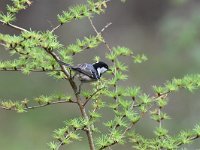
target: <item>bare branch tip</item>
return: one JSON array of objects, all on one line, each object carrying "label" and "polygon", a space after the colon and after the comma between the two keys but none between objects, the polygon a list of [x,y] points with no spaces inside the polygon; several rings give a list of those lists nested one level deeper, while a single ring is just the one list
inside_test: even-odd
[{"label": "bare branch tip", "polygon": [[28,32],[28,30],[26,30],[26,29],[15,25],[10,23],[6,23],[5,21],[1,20],[0,21],[4,26],[4,24],[13,28],[22,32]]}]

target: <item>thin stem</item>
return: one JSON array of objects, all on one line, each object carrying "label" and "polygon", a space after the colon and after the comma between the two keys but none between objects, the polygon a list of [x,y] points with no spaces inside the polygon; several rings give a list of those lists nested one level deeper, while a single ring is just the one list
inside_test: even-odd
[{"label": "thin stem", "polygon": [[30,106],[24,109],[33,109],[43,107],[50,105],[52,105],[64,103],[78,103],[74,101],[72,101],[61,100],[59,101],[51,102],[41,105],[34,106]]},{"label": "thin stem", "polygon": [[59,28],[62,24],[60,24],[58,25],[51,30],[51,32],[53,32]]},{"label": "thin stem", "polygon": [[[105,29],[109,27],[112,23],[108,23],[107,25],[103,27],[99,33],[100,34],[97,34],[95,38],[99,38],[97,37],[102,34],[105,30]],[[88,45],[84,47],[80,50],[83,51],[87,49],[91,49],[92,48]],[[75,55],[74,53],[73,56]]]},{"label": "thin stem", "polygon": [[[39,108],[52,105],[64,103],[78,103],[74,101],[73,101],[59,100],[61,101],[49,102],[45,104],[38,105],[32,106],[25,106],[24,110],[27,110]],[[0,105],[1,108],[7,110],[12,110],[16,111],[16,108],[7,108],[3,106]]]},{"label": "thin stem", "polygon": [[161,108],[159,106],[158,110],[159,122],[159,128],[163,127],[162,126],[161,111]]},{"label": "thin stem", "polygon": [[89,16],[88,18],[92,27],[98,36],[100,34],[97,30],[91,18]]},{"label": "thin stem", "polygon": [[6,44],[2,43],[0,43],[0,45],[4,46],[5,48],[6,46]]},{"label": "thin stem", "polygon": [[[113,24],[111,22],[107,24],[104,28],[102,28],[100,32],[98,32],[91,18],[89,16],[88,18],[90,23],[95,32],[96,32],[97,36],[99,35],[103,35],[102,34],[104,31],[106,29],[111,25]],[[108,50],[111,52],[112,52],[112,50],[108,44],[103,37],[103,42]]]},{"label": "thin stem", "polygon": [[103,89],[104,88],[100,88],[98,89],[92,94],[88,97],[83,105],[83,106],[87,106],[86,105],[90,100],[92,97],[96,95],[99,91]]},{"label": "thin stem", "polygon": [[[114,143],[110,143],[110,144],[100,148],[99,150],[101,150],[105,149],[109,147],[109,148],[114,145],[118,143],[117,141],[112,142]],[[133,129],[131,128],[135,125],[133,124],[130,125],[130,126],[126,128],[122,134],[123,138],[127,132],[131,129]]]},{"label": "thin stem", "polygon": [[56,53],[52,51],[47,49],[48,48],[44,48],[46,52],[50,54],[58,63],[60,65],[61,69],[67,77],[68,78],[70,78],[70,73],[68,71],[65,67],[65,66],[59,63],[61,59],[59,57]]},{"label": "thin stem", "polygon": [[[196,139],[199,138],[199,135],[195,135],[195,136],[188,137],[188,140],[191,141]],[[180,146],[186,143],[183,142],[180,142],[176,144],[178,145],[176,146]]]},{"label": "thin stem", "polygon": [[[31,69],[30,72],[46,72],[59,71],[63,71],[60,69],[49,69],[45,70],[41,69]],[[23,71],[23,68],[0,68],[0,71],[9,71],[9,72],[13,71],[14,72],[19,71]]]},{"label": "thin stem", "polygon": [[111,25],[113,24],[111,22],[109,23],[104,27],[103,27],[99,33],[101,34]]},{"label": "thin stem", "polygon": [[4,24],[13,28],[17,30],[25,32],[26,30],[26,32],[29,31],[24,28],[14,25],[10,23],[7,23],[2,20],[0,20],[0,24],[1,22],[4,26]]},{"label": "thin stem", "polygon": [[[81,130],[79,129],[75,129],[74,131],[70,132],[66,135],[65,134],[65,139],[67,139],[71,133],[73,133],[78,130]],[[64,143],[64,141],[61,141],[59,145],[57,146],[56,150],[60,150],[59,149]]]},{"label": "thin stem", "polygon": [[[160,95],[153,96],[149,99],[153,99],[147,103],[151,103],[156,102],[161,98],[166,98],[169,93],[171,92],[169,91],[167,91],[167,92],[159,94]],[[142,105],[143,104],[137,104],[133,105],[133,107],[138,107]]]}]

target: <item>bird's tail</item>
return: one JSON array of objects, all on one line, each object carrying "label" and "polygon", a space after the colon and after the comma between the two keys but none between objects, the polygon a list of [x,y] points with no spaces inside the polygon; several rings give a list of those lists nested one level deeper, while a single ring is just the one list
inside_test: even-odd
[{"label": "bird's tail", "polygon": [[72,66],[71,65],[64,62],[60,60],[58,60],[58,62],[60,65],[64,65],[70,68],[72,68]]}]

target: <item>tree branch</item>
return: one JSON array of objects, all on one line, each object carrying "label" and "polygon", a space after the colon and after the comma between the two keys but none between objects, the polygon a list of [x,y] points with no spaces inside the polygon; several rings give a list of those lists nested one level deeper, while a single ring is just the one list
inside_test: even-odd
[{"label": "tree branch", "polygon": [[86,105],[90,100],[92,97],[96,95],[99,91],[103,89],[104,88],[100,88],[98,89],[92,94],[88,97],[83,105],[83,106],[87,106]]},{"label": "tree branch", "polygon": [[[46,72],[59,71],[63,71],[60,69],[50,69],[52,70],[48,69],[49,70],[43,69],[33,69],[29,71],[34,72]],[[19,71],[23,71],[23,68],[0,68],[0,71],[10,71],[8,72],[15,71],[13,72]]]},{"label": "tree branch", "polygon": [[[77,103],[77,102],[70,100],[71,101],[61,100],[59,101],[49,102],[45,104],[38,105],[32,106],[27,106],[26,104],[24,110],[27,110],[39,108],[52,105],[64,103]],[[0,108],[7,110],[11,110],[15,111],[18,110],[14,107],[10,108],[8,108],[4,106],[0,105]]]},{"label": "tree branch", "polygon": [[[68,133],[65,135],[65,139],[69,138],[69,136],[70,134],[76,132],[74,131],[82,130],[80,129],[76,128],[78,129],[73,129],[75,130]],[[56,150],[59,150],[60,148],[64,143],[64,141],[60,141],[59,145],[57,146]]]},{"label": "tree branch", "polygon": [[4,24],[8,26],[17,30],[25,32],[26,31],[27,32],[29,31],[24,28],[14,25],[10,23],[7,23],[2,20],[0,20],[0,24],[1,22],[4,26]]},{"label": "tree branch", "polygon": [[0,45],[4,46],[5,48],[6,46],[6,44],[2,43],[0,43]]},{"label": "tree branch", "polygon": [[[89,20],[91,25],[95,32],[96,32],[97,36],[102,34],[104,30],[110,26],[111,24],[112,26],[112,23],[108,23],[104,28],[102,28],[100,32],[98,32],[91,18],[89,16],[88,18]],[[112,52],[112,50],[108,44],[105,40],[105,38],[103,38],[103,42],[108,50],[111,52]]]},{"label": "tree branch", "polygon": [[[151,96],[153,97],[149,98],[153,100],[148,103],[156,102],[158,99],[167,97],[167,95],[172,91],[168,91],[164,93],[160,93],[159,95]],[[133,107],[138,107],[142,105],[143,104],[137,104],[133,105]]]},{"label": "tree branch", "polygon": [[57,63],[58,61],[59,66],[60,64],[61,69],[63,72],[67,77],[68,78],[70,78],[70,74],[66,68],[65,67],[65,66],[59,63],[61,59],[59,57],[56,53],[52,51],[47,49],[48,48],[44,48],[45,51],[53,57],[56,61]]},{"label": "tree branch", "polygon": [[101,34],[111,25],[113,24],[111,22],[109,23],[105,26],[103,27],[99,33],[100,34]]},{"label": "tree branch", "polygon": [[62,24],[60,24],[56,26],[50,31],[53,32],[59,28]]},{"label": "tree branch", "polygon": [[[188,140],[192,141],[193,140],[200,138],[199,135],[196,135],[188,137]],[[186,144],[183,142],[180,142],[176,145],[179,146]]]}]

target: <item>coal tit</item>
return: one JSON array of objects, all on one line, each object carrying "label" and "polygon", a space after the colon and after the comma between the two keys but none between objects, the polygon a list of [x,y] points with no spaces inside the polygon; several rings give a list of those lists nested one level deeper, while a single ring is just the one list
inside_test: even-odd
[{"label": "coal tit", "polygon": [[60,60],[59,59],[59,63],[62,65],[64,65],[68,67],[74,71],[75,71],[75,73],[74,77],[78,77],[82,84],[82,82],[91,82],[96,81],[100,79],[102,74],[109,70],[110,70],[107,64],[103,62],[102,61],[91,64],[86,63],[75,65],[77,66],[73,66],[64,62]]}]

